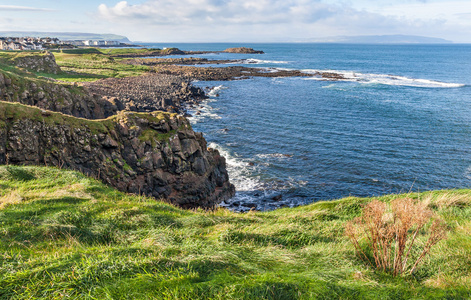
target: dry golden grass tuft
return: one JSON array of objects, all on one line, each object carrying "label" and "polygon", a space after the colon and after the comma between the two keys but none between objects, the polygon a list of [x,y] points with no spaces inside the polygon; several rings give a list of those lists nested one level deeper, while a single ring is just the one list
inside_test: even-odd
[{"label": "dry golden grass tuft", "polygon": [[[428,207],[430,201],[421,201],[408,198],[401,198],[391,201],[390,205],[380,201],[374,200],[363,207],[362,215],[347,223],[345,227],[345,233],[349,237],[361,259],[380,270],[391,273],[395,276],[405,273],[410,274],[414,272],[433,246],[446,237],[446,225]],[[419,236],[424,232],[428,237],[423,245],[418,245]],[[420,250],[416,251],[418,246]]]},{"label": "dry golden grass tuft", "polygon": [[9,193],[8,193],[0,197],[0,209],[2,209],[10,205],[18,204],[22,202],[23,200],[23,198],[18,192],[14,191]]},{"label": "dry golden grass tuft", "polygon": [[430,206],[435,206],[441,209],[452,207],[463,207],[467,205],[471,204],[471,197],[468,196],[470,195],[451,193],[442,193],[435,197],[431,194],[425,197],[422,201],[423,202]]}]

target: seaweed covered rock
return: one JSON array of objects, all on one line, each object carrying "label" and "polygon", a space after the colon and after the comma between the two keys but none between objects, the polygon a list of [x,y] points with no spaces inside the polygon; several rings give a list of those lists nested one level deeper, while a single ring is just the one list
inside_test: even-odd
[{"label": "seaweed covered rock", "polygon": [[212,207],[234,195],[234,187],[229,181],[224,158],[216,150],[208,148],[202,134],[193,131],[188,121],[182,116],[162,112],[144,113],[122,112],[105,120],[86,120],[15,103],[0,102],[0,164],[42,165],[55,166],[76,170],[98,178],[122,191],[152,196],[159,199],[164,199],[183,208]]}]

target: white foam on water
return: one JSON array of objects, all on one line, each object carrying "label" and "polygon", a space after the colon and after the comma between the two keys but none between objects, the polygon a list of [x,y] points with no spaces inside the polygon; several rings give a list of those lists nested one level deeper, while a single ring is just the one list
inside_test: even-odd
[{"label": "white foam on water", "polygon": [[282,158],[282,159],[286,158],[290,158],[293,156],[289,154],[275,153],[271,153],[273,154],[257,154],[256,157],[261,158]]},{"label": "white foam on water", "polygon": [[244,159],[237,156],[237,154],[232,154],[224,147],[218,144],[211,142],[208,146],[211,148],[217,149],[224,158],[225,156],[227,169],[230,178],[230,182],[236,187],[236,191],[253,191],[259,189],[260,185],[258,178],[253,176],[253,172],[254,166],[250,166],[248,161]]},{"label": "white foam on water", "polygon": [[216,113],[218,109],[216,109],[210,105],[213,102],[217,101],[217,96],[220,91],[229,87],[220,85],[211,89],[207,94],[210,98],[206,99],[201,102],[195,107],[187,109],[191,117],[188,118],[192,124],[197,123],[203,119],[208,118],[215,119],[219,119],[223,118]]},{"label": "white foam on water", "polygon": [[244,59],[239,61],[238,63],[245,64],[287,64],[290,62],[286,61],[279,61],[265,60],[250,58],[248,59]]},{"label": "white foam on water", "polygon": [[216,113],[217,109],[213,108],[210,104],[211,102],[215,102],[216,100],[211,98],[203,100],[197,107],[196,107],[189,109],[188,110],[191,116],[187,119],[189,120],[191,124],[193,124],[197,123],[203,119],[207,118],[216,119],[221,119],[221,116],[220,116]]},{"label": "white foam on water", "polygon": [[466,178],[471,180],[471,166],[469,166],[464,173],[464,175]]},{"label": "white foam on water", "polygon": [[207,95],[210,97],[216,97],[219,92],[224,89],[225,89],[229,88],[222,85],[218,85],[220,86],[217,86],[211,89],[211,90]]},{"label": "white foam on water", "polygon": [[378,74],[360,73],[352,71],[326,70],[305,69],[300,71],[307,74],[332,73],[342,75],[345,79],[335,79],[323,78],[320,76],[317,77],[303,78],[305,80],[317,80],[326,81],[330,80],[337,81],[347,81],[358,82],[362,84],[380,84],[394,86],[408,86],[412,87],[435,88],[457,88],[465,86],[465,84],[444,82],[426,79],[408,78],[410,77],[386,74]]},{"label": "white foam on water", "polygon": [[278,68],[270,68],[266,67],[268,68],[255,68],[260,71],[257,72],[259,73],[276,73],[280,71],[280,69]]}]

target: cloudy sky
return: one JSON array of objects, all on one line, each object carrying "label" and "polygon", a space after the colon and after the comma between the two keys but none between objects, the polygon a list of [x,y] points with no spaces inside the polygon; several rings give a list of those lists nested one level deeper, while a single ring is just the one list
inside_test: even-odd
[{"label": "cloudy sky", "polygon": [[68,0],[0,0],[0,31],[45,31],[109,33],[124,35],[133,41],[160,42],[279,42],[334,36],[402,34],[444,38],[456,42],[471,43],[471,0],[465,0],[288,0],[130,0],[126,1],[108,0],[91,1],[87,0],[72,1]]}]

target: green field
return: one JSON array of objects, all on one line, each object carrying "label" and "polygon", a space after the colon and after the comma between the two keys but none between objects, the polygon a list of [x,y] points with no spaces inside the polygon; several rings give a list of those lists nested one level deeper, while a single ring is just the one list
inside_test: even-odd
[{"label": "green field", "polygon": [[[396,277],[378,271],[367,265],[355,255],[353,246],[344,234],[344,224],[360,214],[362,205],[372,200],[364,198],[350,198],[267,212],[234,213],[224,209],[213,211],[186,211],[154,199],[124,194],[77,172],[43,167],[0,166],[0,299],[466,299],[471,298],[471,190],[439,191],[407,195],[425,202],[445,220],[449,230],[447,239],[440,242],[414,274]],[[378,199],[387,202],[399,196],[389,195]]]},{"label": "green field", "polygon": [[0,69],[11,72],[26,77],[34,78],[41,77],[46,77],[65,82],[80,82],[95,81],[104,78],[119,78],[133,76],[138,76],[149,72],[152,68],[145,66],[138,66],[120,63],[121,59],[111,57],[115,52],[124,53],[134,53],[144,50],[136,49],[115,49],[111,50],[92,48],[78,49],[58,51],[53,51],[57,63],[61,68],[62,71],[57,74],[40,73],[15,67],[15,60],[19,57],[43,55],[37,51],[24,51],[20,52],[6,51],[0,51]]}]

